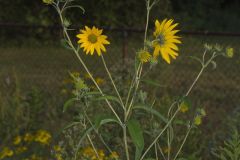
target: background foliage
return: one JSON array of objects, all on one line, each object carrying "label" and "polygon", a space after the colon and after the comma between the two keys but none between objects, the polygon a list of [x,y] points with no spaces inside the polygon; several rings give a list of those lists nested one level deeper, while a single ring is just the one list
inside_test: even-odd
[{"label": "background foliage", "polygon": [[[191,0],[160,0],[160,3],[153,10],[152,14],[154,18],[162,19],[162,17],[167,17],[176,19],[177,21],[181,23],[185,30],[197,30],[220,31],[233,31],[237,32],[240,25],[238,8],[240,7],[240,2],[237,0],[216,0],[212,1],[206,0],[199,0],[193,3]],[[76,2],[82,5],[86,10],[84,17],[79,10],[75,10],[70,13],[71,18],[78,21],[73,24],[79,23],[84,24],[91,24],[112,27],[125,27],[143,28],[145,21],[145,4],[137,0],[127,0],[129,2],[112,0],[92,0],[90,1],[80,0]],[[26,0],[23,2],[22,0],[6,1],[0,1],[1,10],[0,11],[0,23],[16,23],[46,25],[57,24],[56,13],[49,7],[44,6],[41,0],[31,1],[33,0]]]}]

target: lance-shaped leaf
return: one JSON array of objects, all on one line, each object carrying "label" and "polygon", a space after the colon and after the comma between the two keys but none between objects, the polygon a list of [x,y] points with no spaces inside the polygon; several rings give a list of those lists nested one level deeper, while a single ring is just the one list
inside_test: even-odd
[{"label": "lance-shaped leaf", "polygon": [[142,152],[144,148],[144,141],[143,132],[138,121],[136,119],[132,119],[128,121],[127,126],[129,133],[134,144],[136,148],[135,156],[135,160],[139,160],[141,156]]}]

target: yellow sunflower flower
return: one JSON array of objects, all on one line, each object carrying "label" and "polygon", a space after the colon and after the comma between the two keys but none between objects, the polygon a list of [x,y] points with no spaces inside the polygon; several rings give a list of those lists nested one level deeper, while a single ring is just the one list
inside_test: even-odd
[{"label": "yellow sunflower flower", "polygon": [[86,52],[86,54],[90,54],[93,55],[95,51],[96,51],[99,56],[102,54],[102,50],[104,52],[106,52],[106,49],[104,45],[110,44],[109,40],[108,42],[107,40],[107,36],[103,35],[102,34],[102,30],[100,30],[93,26],[92,29],[86,26],[85,25],[85,30],[80,30],[81,33],[77,35],[77,38],[79,38],[78,44],[80,44],[80,47],[83,48],[84,52]]},{"label": "yellow sunflower flower", "polygon": [[172,19],[168,20],[166,19],[161,22],[161,24],[157,19],[155,22],[155,30],[154,34],[153,34],[156,39],[153,42],[154,51],[153,56],[155,57],[159,56],[160,53],[162,57],[169,65],[170,63],[170,58],[171,56],[175,60],[177,55],[178,57],[178,55],[177,51],[179,50],[177,45],[175,44],[178,43],[180,44],[182,42],[178,39],[181,38],[175,35],[179,30],[172,30],[179,24],[173,24],[173,20]]}]

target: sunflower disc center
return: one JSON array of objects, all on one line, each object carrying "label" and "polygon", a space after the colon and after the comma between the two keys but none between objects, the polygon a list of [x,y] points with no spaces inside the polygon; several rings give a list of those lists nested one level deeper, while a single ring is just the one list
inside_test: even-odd
[{"label": "sunflower disc center", "polygon": [[94,34],[90,34],[88,37],[88,41],[92,43],[96,43],[97,41],[98,40],[96,35]]},{"label": "sunflower disc center", "polygon": [[163,45],[165,44],[165,39],[164,35],[160,34],[159,36],[158,34],[157,40],[158,44]]}]

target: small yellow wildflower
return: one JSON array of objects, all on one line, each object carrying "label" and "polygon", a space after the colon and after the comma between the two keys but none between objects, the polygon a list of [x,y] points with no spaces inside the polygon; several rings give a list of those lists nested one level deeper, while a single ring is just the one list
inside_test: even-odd
[{"label": "small yellow wildflower", "polygon": [[45,145],[49,144],[51,137],[50,133],[44,130],[38,130],[35,136],[35,139],[33,139],[37,142],[44,144],[47,144]]},{"label": "small yellow wildflower", "polygon": [[200,114],[204,117],[207,115],[205,110],[203,109],[204,108],[200,109]]},{"label": "small yellow wildflower", "polygon": [[94,152],[94,151],[91,147],[87,147],[83,149],[82,152],[84,156],[92,155]]},{"label": "small yellow wildflower", "polygon": [[71,76],[72,75],[75,77],[79,77],[80,75],[80,73],[76,71],[75,72],[71,72]]},{"label": "small yellow wildflower", "polygon": [[91,147],[87,147],[82,150],[82,156],[83,154],[84,158],[88,158],[92,160],[104,160],[105,154],[103,150],[99,150],[97,151],[98,155],[97,156],[93,148]]},{"label": "small yellow wildflower", "polygon": [[164,153],[167,153],[172,149],[168,147],[164,147],[163,150]]},{"label": "small yellow wildflower", "polygon": [[20,154],[26,151],[27,149],[27,147],[24,146],[16,148],[16,152],[15,150],[16,154]]},{"label": "small yellow wildflower", "polygon": [[33,141],[34,138],[32,134],[28,133],[27,133],[23,136],[23,140],[26,142],[30,142]]},{"label": "small yellow wildflower", "polygon": [[8,147],[4,147],[2,151],[0,153],[0,159],[4,159],[4,158],[13,156],[14,153],[13,150],[9,149]]},{"label": "small yellow wildflower", "polygon": [[149,62],[151,58],[151,54],[147,51],[143,50],[140,50],[138,53],[138,58],[142,63],[146,63]]},{"label": "small yellow wildflower", "polygon": [[91,78],[89,74],[87,72],[84,77],[87,79],[90,79]]},{"label": "small yellow wildflower", "polygon": [[92,29],[86,26],[85,25],[85,30],[80,30],[81,33],[77,35],[77,38],[79,38],[78,44],[80,44],[80,47],[83,48],[83,49],[86,54],[87,54],[91,53],[89,54],[93,55],[95,51],[96,51],[99,56],[102,54],[102,50],[104,52],[106,52],[106,48],[103,46],[111,43],[108,41],[107,40],[107,36],[103,35],[102,34],[102,30],[100,30],[94,26],[93,25]]},{"label": "small yellow wildflower", "polygon": [[16,145],[20,144],[22,140],[21,136],[18,136],[14,138],[13,143],[15,145]]},{"label": "small yellow wildflower", "polygon": [[119,154],[118,156],[117,152],[113,151],[115,152],[112,152],[109,156],[110,159],[118,159],[119,158]]},{"label": "small yellow wildflower", "polygon": [[197,115],[194,120],[194,124],[198,126],[199,125],[202,123],[202,116],[198,115]]},{"label": "small yellow wildflower", "polygon": [[34,154],[32,156],[31,154],[30,160],[42,160],[44,159]]},{"label": "small yellow wildflower", "polygon": [[180,111],[183,113],[187,112],[189,110],[189,106],[188,105],[185,101],[181,103],[180,106]]},{"label": "small yellow wildflower", "polygon": [[179,30],[172,30],[179,24],[173,24],[172,25],[173,21],[172,19],[168,20],[166,19],[161,22],[161,24],[157,19],[155,22],[155,31],[153,35],[154,35],[155,39],[153,42],[154,51],[153,55],[154,57],[158,57],[161,53],[162,58],[169,64],[170,64],[170,57],[174,59],[178,56],[178,47],[176,44],[176,43],[180,43],[182,42],[178,39],[181,38],[175,35]]},{"label": "small yellow wildflower", "polygon": [[105,154],[103,150],[99,150],[98,153],[99,157],[105,157]]},{"label": "small yellow wildflower", "polygon": [[62,155],[58,153],[55,155],[56,159],[57,160],[63,160]]},{"label": "small yellow wildflower", "polygon": [[53,148],[55,152],[61,152],[62,150],[61,146],[57,145],[56,144]]},{"label": "small yellow wildflower", "polygon": [[103,79],[98,77],[97,79],[96,77],[96,83],[99,85],[103,85],[105,82],[105,80]]}]

